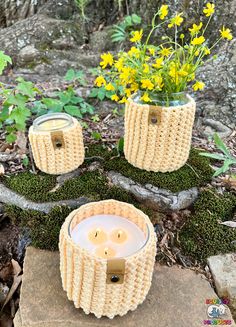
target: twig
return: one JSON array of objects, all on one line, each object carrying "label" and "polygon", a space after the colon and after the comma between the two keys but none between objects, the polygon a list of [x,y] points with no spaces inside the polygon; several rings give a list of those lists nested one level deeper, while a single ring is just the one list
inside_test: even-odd
[{"label": "twig", "polygon": [[198,178],[200,178],[200,177],[195,170],[190,164],[186,163],[187,166],[191,168],[194,173],[195,173]]}]

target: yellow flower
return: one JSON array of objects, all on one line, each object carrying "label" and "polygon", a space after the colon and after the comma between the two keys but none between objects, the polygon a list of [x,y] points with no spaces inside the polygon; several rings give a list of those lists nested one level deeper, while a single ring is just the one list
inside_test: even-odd
[{"label": "yellow flower", "polygon": [[163,66],[163,62],[164,58],[162,57],[158,58],[157,58],[155,62],[155,64],[153,64],[153,67],[158,69],[161,68],[162,64]]},{"label": "yellow flower", "polygon": [[132,32],[132,36],[133,35],[131,39],[130,37],[130,41],[135,43],[140,41],[142,37],[143,33],[143,32],[142,28],[140,31],[136,31]]},{"label": "yellow flower", "polygon": [[132,92],[136,92],[139,88],[139,85],[136,83],[132,83],[130,87],[130,89]]},{"label": "yellow flower", "polygon": [[124,60],[124,58],[119,58],[115,63],[114,65],[116,69],[120,72],[123,68]]},{"label": "yellow flower", "polygon": [[166,57],[164,56],[168,57],[171,53],[171,49],[173,48],[169,47],[171,48],[167,48],[160,46],[163,48],[158,52],[161,56]]},{"label": "yellow flower", "polygon": [[155,55],[155,48],[153,48],[149,47],[148,49],[149,53],[153,56]]},{"label": "yellow flower", "polygon": [[148,93],[146,91],[141,98],[142,101],[146,102],[150,102],[151,100],[149,97]]},{"label": "yellow flower", "polygon": [[113,62],[113,57],[111,53],[105,53],[101,55],[101,59],[102,59],[104,60],[100,62],[100,64],[102,67],[102,69],[105,69],[107,66],[108,65],[112,66]]},{"label": "yellow flower", "polygon": [[191,42],[192,45],[200,45],[205,42],[205,40],[204,36],[199,36],[201,37],[195,37]]},{"label": "yellow flower", "polygon": [[181,14],[176,14],[173,18],[172,17],[169,25],[168,23],[168,27],[170,28],[174,26],[180,26],[183,21],[183,18],[181,17],[183,13],[179,13]]},{"label": "yellow flower", "polygon": [[99,87],[103,86],[101,85],[106,85],[106,81],[103,76],[99,75],[101,76],[99,76],[95,79],[94,84]]},{"label": "yellow flower", "polygon": [[223,25],[222,30],[220,30],[221,37],[224,38],[229,39],[227,40],[232,40],[233,36],[231,33],[231,30],[228,28],[225,29],[225,25],[224,27]]},{"label": "yellow flower", "polygon": [[105,87],[106,90],[109,91],[114,91],[115,89],[115,87],[110,83],[108,83]]},{"label": "yellow flower", "polygon": [[131,93],[131,89],[127,88],[126,87],[125,92],[126,96],[129,98],[130,97],[132,92]]},{"label": "yellow flower", "polygon": [[121,103],[126,103],[127,101],[126,97],[124,97],[118,102]]},{"label": "yellow flower", "polygon": [[118,102],[119,101],[119,97],[115,94],[111,96],[111,100]]},{"label": "yellow flower", "polygon": [[149,68],[148,64],[145,63],[143,66],[143,73],[149,73]]},{"label": "yellow flower", "polygon": [[189,30],[192,36],[193,35],[194,35],[198,33],[201,29],[203,25],[201,21],[199,25],[193,24],[192,28],[189,28]]},{"label": "yellow flower", "polygon": [[145,89],[152,90],[154,88],[154,84],[148,79],[143,79],[142,81],[141,79],[142,86],[141,87]]},{"label": "yellow flower", "polygon": [[194,54],[195,56],[199,56],[200,51],[198,49]]},{"label": "yellow flower", "polygon": [[193,86],[193,90],[195,91],[199,90],[203,90],[205,85],[204,83],[200,81],[196,81],[196,82]]},{"label": "yellow flower", "polygon": [[135,47],[130,47],[132,48],[128,51],[128,55],[131,56],[139,57],[140,53],[140,50],[139,49]]},{"label": "yellow flower", "polygon": [[132,69],[129,67],[123,67],[121,71],[120,78],[124,83],[126,83],[130,82],[130,80],[132,76]]},{"label": "yellow flower", "polygon": [[185,37],[186,36],[182,33],[181,35],[180,33],[180,39],[184,39]]},{"label": "yellow flower", "polygon": [[206,16],[207,17],[211,16],[215,11],[215,9],[214,11],[215,5],[210,3],[207,3],[206,7],[204,8],[203,12]]},{"label": "yellow flower", "polygon": [[154,76],[154,81],[157,86],[161,89],[163,86],[163,78],[161,76],[157,75],[158,76]]},{"label": "yellow flower", "polygon": [[161,20],[165,20],[164,19],[168,14],[168,5],[162,5],[159,11],[159,15]]},{"label": "yellow flower", "polygon": [[150,56],[145,56],[144,60],[145,58],[145,61],[149,61],[150,60]]},{"label": "yellow flower", "polygon": [[203,48],[204,52],[205,55],[209,55],[211,52],[209,48],[207,47],[205,47]]}]

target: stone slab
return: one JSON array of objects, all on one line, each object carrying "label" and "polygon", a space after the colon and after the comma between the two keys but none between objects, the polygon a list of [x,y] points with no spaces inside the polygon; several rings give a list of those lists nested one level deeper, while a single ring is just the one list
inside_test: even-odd
[{"label": "stone slab", "polygon": [[[82,310],[75,308],[72,302],[68,301],[65,293],[62,289],[59,271],[59,254],[56,252],[41,251],[30,247],[27,251],[24,266],[24,273],[21,291],[20,308],[14,321],[15,327],[95,327],[99,326],[108,327],[152,327],[156,326],[161,327],[197,327],[204,326],[203,322],[207,317],[207,307],[205,303],[206,299],[216,298],[217,296],[204,276],[195,274],[195,272],[175,266],[171,267],[156,265],[151,289],[144,303],[138,307],[138,309],[122,317],[116,317],[112,320],[105,318],[97,319],[93,314],[85,315]],[[227,314],[223,319],[232,319],[229,309],[227,309]],[[231,327],[236,327],[233,321]]]},{"label": "stone slab", "polygon": [[230,302],[230,306],[232,310],[235,317],[236,317],[236,253],[231,254],[219,255],[208,258],[208,264],[210,268],[216,286],[217,294],[221,297],[225,297],[229,298]]}]

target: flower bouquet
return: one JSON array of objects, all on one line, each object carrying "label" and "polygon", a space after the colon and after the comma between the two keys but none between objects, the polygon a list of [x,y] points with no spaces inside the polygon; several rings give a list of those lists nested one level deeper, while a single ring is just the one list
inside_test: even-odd
[{"label": "flower bouquet", "polygon": [[[219,38],[211,46],[205,36],[205,34],[215,10],[214,4],[208,3],[203,10],[207,22],[201,21],[193,24],[186,35],[178,31],[179,26],[184,22],[183,13],[176,13],[170,18],[168,5],[162,5],[152,19],[152,27],[144,42],[143,29],[131,32],[130,40],[134,45],[127,51],[120,51],[115,57],[110,53],[101,54],[100,74],[95,81],[95,85],[108,91],[112,100],[121,103],[126,103],[125,120],[125,126],[124,151],[126,159],[133,165],[142,169],[165,172],[176,170],[185,164],[189,155],[196,104],[192,97],[185,92],[190,85],[194,91],[203,90],[205,85],[202,81],[196,79],[196,72],[211,56],[212,49],[223,39],[231,40],[233,37],[229,28],[222,26],[219,32]],[[154,31],[161,26],[169,28],[174,36],[163,36],[158,44],[149,44],[150,39]]]}]

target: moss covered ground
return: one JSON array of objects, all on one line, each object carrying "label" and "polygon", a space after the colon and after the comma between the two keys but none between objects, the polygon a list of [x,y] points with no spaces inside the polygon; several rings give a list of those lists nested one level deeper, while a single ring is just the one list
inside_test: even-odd
[{"label": "moss covered ground", "polygon": [[[199,260],[204,260],[210,255],[236,250],[233,242],[236,238],[236,231],[218,223],[219,220],[229,220],[236,205],[236,196],[231,194],[219,195],[210,190],[202,192],[194,207],[194,211],[180,232],[180,245],[185,253]],[[86,196],[93,200],[99,200],[112,198],[133,204],[148,214],[153,221],[156,219],[156,212],[141,206],[130,194],[122,189],[110,185],[105,174],[100,171],[85,171],[81,175],[66,182],[54,192],[50,192],[57,184],[56,177],[40,173],[36,175],[26,172],[2,178],[1,181],[10,188],[30,199],[37,202],[54,201],[75,198]],[[102,167],[106,171],[114,170],[142,184],[150,183],[158,187],[165,188],[175,192],[195,186],[202,186],[211,180],[212,174],[208,159],[200,156],[197,150],[192,149],[187,164],[177,171],[169,173],[159,173],[147,172],[134,167],[127,162],[123,156],[118,157],[116,149],[110,151],[101,145],[92,145],[87,150],[86,155],[87,159],[83,167],[84,168],[91,163],[90,157],[99,156]],[[55,207],[48,215],[30,210],[22,210],[13,206],[6,206],[6,212],[15,224],[31,229],[32,245],[43,249],[56,250],[58,245],[58,237],[61,226],[71,209],[67,207]]]},{"label": "moss covered ground", "polygon": [[[92,145],[87,149],[86,157],[91,157],[98,156],[104,158],[101,163],[106,171],[115,170],[125,176],[130,178],[139,183],[144,184],[149,183],[158,187],[167,189],[173,192],[177,192],[183,190],[188,189],[195,186],[199,187],[211,180],[212,170],[209,165],[209,159],[199,156],[198,151],[192,148],[187,164],[178,170],[170,173],[161,173],[149,172],[136,168],[129,164],[123,156],[118,157],[116,150],[110,151],[101,145]],[[56,185],[56,176],[48,175],[42,173],[35,175],[28,172],[18,174],[3,178],[2,180],[6,186],[23,195],[30,200],[40,202],[61,200],[75,198],[82,196],[89,196],[95,199],[106,197],[108,191],[111,195],[106,177],[98,171],[88,172],[82,173],[79,177],[66,181],[64,185],[54,192],[50,192]],[[92,161],[86,160],[85,167]]]},{"label": "moss covered ground", "polygon": [[227,220],[232,220],[236,207],[236,195],[232,193],[226,193],[220,195],[210,189],[202,192],[199,197],[194,206],[194,213],[190,217],[182,229],[179,236],[180,242],[185,254],[190,255],[198,260],[203,261],[208,257],[212,255],[216,255],[221,253],[234,252],[236,251],[236,229],[225,226],[219,223]]}]

